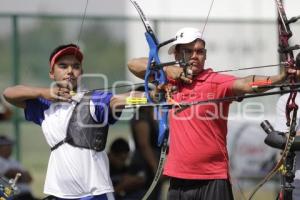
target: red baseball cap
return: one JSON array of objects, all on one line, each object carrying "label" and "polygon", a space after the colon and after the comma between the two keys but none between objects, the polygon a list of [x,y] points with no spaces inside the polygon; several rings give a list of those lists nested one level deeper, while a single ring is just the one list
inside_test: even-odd
[{"label": "red baseball cap", "polygon": [[57,60],[63,56],[68,55],[74,55],[81,63],[83,59],[83,55],[82,53],[78,47],[70,46],[68,47],[67,47],[63,49],[62,49],[56,53],[55,54],[52,58],[50,62],[50,68],[53,68],[54,65]]}]

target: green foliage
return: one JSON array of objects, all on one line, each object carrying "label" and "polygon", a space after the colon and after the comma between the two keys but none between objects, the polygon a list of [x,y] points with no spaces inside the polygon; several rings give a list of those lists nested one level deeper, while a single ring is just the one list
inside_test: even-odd
[{"label": "green foliage", "polygon": [[37,79],[37,81],[44,84],[49,82],[48,79],[48,73],[49,69],[48,62],[49,55],[52,49],[55,48],[54,44],[59,44],[64,34],[61,23],[53,20],[40,20],[32,22],[37,24],[31,30],[25,31],[20,34],[20,46],[21,58],[20,67],[22,78],[22,82],[27,82],[33,79]]},{"label": "green foliage", "polygon": [[[120,29],[117,24],[113,22],[109,23],[99,20],[91,23],[86,19],[81,31],[80,29],[81,19],[74,21],[74,19],[59,19],[55,18],[47,19],[37,19],[25,18],[18,21],[19,27],[19,37],[20,67],[20,83],[24,84],[39,85],[47,86],[50,82],[48,75],[49,67],[49,56],[52,50],[58,45],[70,43],[77,43],[79,32],[82,32],[79,41],[79,45],[84,48],[85,59],[84,64],[86,73],[101,73],[107,75],[110,84],[117,80],[124,80],[125,56],[125,46],[122,38],[115,38],[114,34],[111,34],[111,30]],[[0,61],[1,71],[1,75],[7,79],[1,79],[0,84],[7,86],[10,77],[13,77],[12,64],[12,58],[16,59],[11,50],[12,42],[9,35],[0,41],[0,45],[1,57]]]},{"label": "green foliage", "polygon": [[85,63],[86,72],[91,73],[101,73],[107,75],[109,82],[109,86],[115,81],[121,80],[125,80],[125,47],[124,42],[121,42],[117,39],[113,37],[112,30],[107,29],[105,24],[101,23],[101,24],[95,26],[91,26],[84,30],[84,33],[82,39],[86,47],[86,51],[85,52],[87,59]]}]

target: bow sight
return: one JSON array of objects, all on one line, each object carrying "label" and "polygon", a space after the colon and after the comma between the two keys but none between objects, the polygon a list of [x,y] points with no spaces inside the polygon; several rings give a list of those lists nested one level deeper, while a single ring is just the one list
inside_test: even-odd
[{"label": "bow sight", "polygon": [[6,178],[2,177],[0,177],[0,200],[11,200],[15,194],[16,194],[18,189],[17,188],[16,184],[18,180],[21,175],[20,173],[17,173],[14,179],[7,180]]}]

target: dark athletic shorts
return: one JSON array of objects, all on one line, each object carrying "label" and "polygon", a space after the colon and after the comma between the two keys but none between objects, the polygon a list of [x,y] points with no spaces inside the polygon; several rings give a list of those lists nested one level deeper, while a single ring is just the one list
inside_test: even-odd
[{"label": "dark athletic shorts", "polygon": [[231,183],[227,180],[189,180],[185,179],[171,178],[170,181],[170,185],[168,193],[168,200],[232,200],[234,199],[232,191]]}]

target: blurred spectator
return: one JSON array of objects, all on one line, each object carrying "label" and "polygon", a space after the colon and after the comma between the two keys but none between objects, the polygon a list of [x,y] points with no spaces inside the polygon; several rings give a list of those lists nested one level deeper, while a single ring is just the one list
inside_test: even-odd
[{"label": "blurred spectator", "polygon": [[6,136],[2,135],[0,135],[0,176],[4,177],[8,179],[14,179],[17,173],[21,173],[21,177],[18,180],[17,185],[18,189],[17,194],[18,195],[14,196],[13,200],[33,200],[37,199],[33,197],[31,193],[30,186],[31,181],[32,183],[32,178],[28,171],[25,170],[19,162],[12,158],[11,157],[14,142]]},{"label": "blurred spectator", "polygon": [[[145,179],[146,177],[145,185],[146,191],[150,186],[154,178],[157,168],[159,160],[160,153],[160,149],[157,145],[158,131],[158,122],[154,118],[154,112],[153,107],[141,107],[137,109],[137,110],[134,116],[130,122],[131,130],[135,145],[136,148],[133,155],[132,162],[135,164],[131,167],[138,169],[145,169]],[[156,200],[160,199],[160,186],[161,184],[160,181],[148,199],[154,199]],[[136,91],[144,91],[144,86],[136,88]]]},{"label": "blurred spectator", "polygon": [[10,118],[12,114],[12,113],[8,106],[3,102],[1,98],[0,99],[0,121],[5,120],[11,119]]},{"label": "blurred spectator", "polygon": [[111,145],[108,155],[110,166],[110,174],[113,184],[115,192],[115,200],[140,200],[144,192],[143,188],[145,181],[144,174],[138,171],[144,169],[135,170],[129,165],[126,164],[129,159],[129,154],[130,150],[127,141],[121,138],[117,138]]}]

